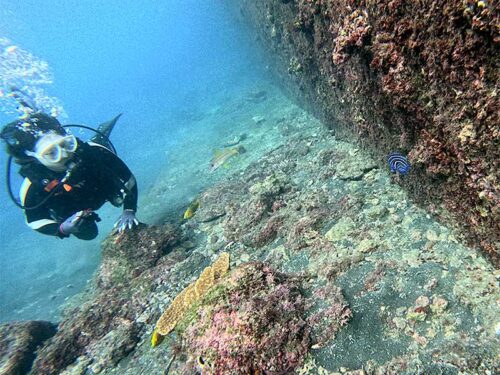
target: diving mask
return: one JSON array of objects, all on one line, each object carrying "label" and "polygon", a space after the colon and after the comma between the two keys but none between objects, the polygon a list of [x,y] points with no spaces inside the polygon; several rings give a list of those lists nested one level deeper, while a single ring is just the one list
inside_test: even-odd
[{"label": "diving mask", "polygon": [[77,148],[78,144],[76,137],[73,135],[69,135],[63,136],[52,132],[42,136],[36,143],[33,151],[25,151],[26,155],[34,157],[42,164],[48,168],[55,171],[62,171],[66,170],[66,162],[71,159]]}]

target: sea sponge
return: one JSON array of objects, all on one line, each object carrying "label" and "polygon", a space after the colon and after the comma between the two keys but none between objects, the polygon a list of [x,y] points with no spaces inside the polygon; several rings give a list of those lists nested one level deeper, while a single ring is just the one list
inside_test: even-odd
[{"label": "sea sponge", "polygon": [[211,268],[212,268],[214,273],[215,281],[217,281],[226,274],[229,270],[230,263],[230,258],[229,253],[225,252],[224,251],[214,263]]},{"label": "sea sponge", "polygon": [[205,268],[197,280],[189,285],[176,296],[169,307],[162,315],[158,321],[155,329],[153,333],[152,344],[153,348],[161,342],[161,337],[170,333],[175,327],[179,321],[191,306],[206,294],[228,271],[230,258],[229,253],[222,253],[216,261],[212,265]]},{"label": "sea sponge", "polygon": [[188,286],[178,295],[174,299],[169,307],[162,315],[158,321],[156,325],[155,331],[162,335],[166,335],[175,328],[176,323],[179,319],[187,309],[187,302],[185,301],[185,297],[187,290],[190,286]]}]

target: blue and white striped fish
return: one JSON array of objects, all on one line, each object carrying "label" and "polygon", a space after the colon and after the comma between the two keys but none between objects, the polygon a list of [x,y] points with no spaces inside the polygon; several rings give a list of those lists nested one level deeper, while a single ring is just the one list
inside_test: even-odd
[{"label": "blue and white striped fish", "polygon": [[408,160],[405,156],[400,153],[397,152],[393,152],[388,155],[388,157],[387,161],[389,166],[392,173],[398,173],[402,175],[403,175],[407,174],[410,170],[411,166]]}]

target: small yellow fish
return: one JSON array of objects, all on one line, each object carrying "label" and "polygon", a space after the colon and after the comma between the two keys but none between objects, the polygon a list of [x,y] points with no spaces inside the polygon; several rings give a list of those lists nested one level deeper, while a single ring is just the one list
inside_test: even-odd
[{"label": "small yellow fish", "polygon": [[193,217],[200,205],[200,203],[199,199],[196,199],[192,201],[184,213],[183,217],[186,221],[187,220]]},{"label": "small yellow fish", "polygon": [[197,364],[200,369],[203,370],[207,364],[205,360],[202,356],[198,356],[197,360]]},{"label": "small yellow fish", "polygon": [[156,329],[153,332],[151,340],[151,346],[154,347],[161,344],[164,339],[165,336],[159,334]]},{"label": "small yellow fish", "polygon": [[218,168],[226,163],[228,159],[235,155],[237,155],[245,152],[246,151],[244,147],[242,146],[238,146],[240,147],[228,148],[220,150],[216,150],[213,158],[211,161],[210,168],[210,172],[214,172]]}]

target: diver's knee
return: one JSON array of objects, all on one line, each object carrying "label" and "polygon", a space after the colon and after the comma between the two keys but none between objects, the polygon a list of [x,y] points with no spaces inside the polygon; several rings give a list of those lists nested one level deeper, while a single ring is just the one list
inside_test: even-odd
[{"label": "diver's knee", "polygon": [[78,233],[74,233],[76,237],[82,240],[92,240],[96,238],[98,234],[98,230],[97,226],[95,222],[92,222],[85,225],[82,225],[82,227]]},{"label": "diver's knee", "polygon": [[82,234],[82,233],[76,234],[74,235],[78,238],[82,240],[92,240],[96,238],[98,234],[97,232],[95,233],[86,233]]}]

